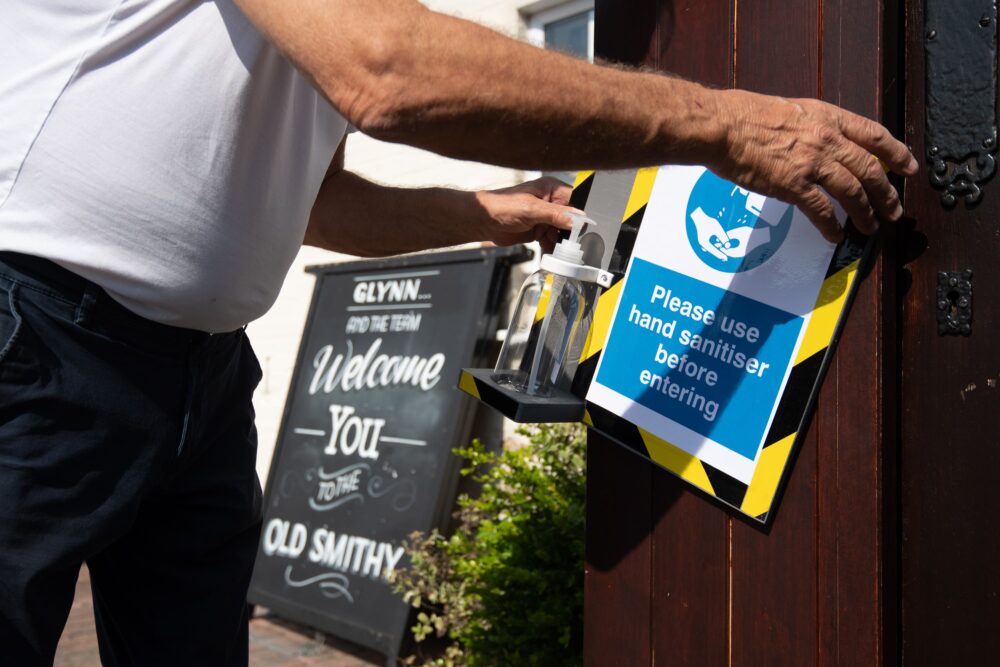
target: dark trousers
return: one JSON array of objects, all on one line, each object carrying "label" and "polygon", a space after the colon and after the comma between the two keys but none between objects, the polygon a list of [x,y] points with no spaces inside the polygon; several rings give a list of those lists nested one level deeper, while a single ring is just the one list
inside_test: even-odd
[{"label": "dark trousers", "polygon": [[81,563],[90,567],[100,652],[104,666],[246,666],[248,657],[247,590],[260,528],[260,489],[255,472],[256,438],[251,395],[262,374],[243,331],[213,335],[153,323],[122,308],[95,285],[51,263],[22,255],[0,252],[0,665],[15,667],[50,665],[70,608]]}]

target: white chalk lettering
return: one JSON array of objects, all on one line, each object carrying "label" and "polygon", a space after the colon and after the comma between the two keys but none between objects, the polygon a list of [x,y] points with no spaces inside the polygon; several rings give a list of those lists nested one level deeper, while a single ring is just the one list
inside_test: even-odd
[{"label": "white chalk lettering", "polygon": [[404,552],[403,547],[358,536],[339,534],[326,528],[319,528],[312,535],[312,545],[307,555],[311,562],[346,573],[377,579],[381,578],[387,580],[396,568]]},{"label": "white chalk lettering", "polygon": [[446,356],[441,352],[428,357],[379,354],[383,339],[379,338],[373,341],[369,349],[363,354],[354,354],[353,344],[348,340],[346,353],[335,354],[333,345],[322,346],[313,359],[314,374],[309,387],[309,394],[330,393],[336,390],[344,392],[357,391],[404,385],[409,385],[428,392],[439,383]]},{"label": "white chalk lettering", "polygon": [[360,304],[403,302],[412,302],[418,299],[421,280],[418,278],[414,279],[370,281],[357,283],[353,294],[354,302]]},{"label": "white chalk lettering", "polygon": [[363,458],[378,459],[379,454],[377,446],[381,432],[386,423],[386,419],[364,418],[355,415],[354,407],[331,404],[329,408],[331,416],[331,433],[328,445],[324,451],[329,455],[335,455],[339,452],[348,455],[352,455],[356,453]]},{"label": "white chalk lettering", "polygon": [[308,535],[305,525],[298,523],[291,525],[289,521],[278,519],[272,519],[266,527],[263,548],[266,555],[270,556],[274,555],[298,559],[305,547]]},{"label": "white chalk lettering", "polygon": [[317,496],[317,500],[324,502],[358,491],[360,484],[360,476],[363,471],[359,468],[348,473],[338,476],[332,481],[320,481]]}]

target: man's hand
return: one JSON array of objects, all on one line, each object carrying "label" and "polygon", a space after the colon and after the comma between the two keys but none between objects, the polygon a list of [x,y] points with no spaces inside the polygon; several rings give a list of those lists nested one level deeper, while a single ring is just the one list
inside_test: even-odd
[{"label": "man's hand", "polygon": [[884,127],[870,120],[817,100],[807,99],[792,100],[734,90],[718,92],[720,113],[727,128],[725,145],[709,165],[717,174],[750,190],[775,197],[798,206],[829,241],[839,241],[843,232],[837,222],[830,196],[839,201],[860,231],[871,234],[877,229],[879,218],[895,222],[902,214],[902,205],[877,158],[895,172],[909,176],[917,173],[917,162],[904,145],[894,139]]},{"label": "man's hand", "polygon": [[501,246],[538,241],[544,252],[550,252],[559,238],[559,231],[571,229],[571,219],[566,215],[568,211],[583,212],[568,206],[572,188],[556,178],[543,177],[536,180],[507,188],[476,193],[476,199],[485,213],[482,238]]}]

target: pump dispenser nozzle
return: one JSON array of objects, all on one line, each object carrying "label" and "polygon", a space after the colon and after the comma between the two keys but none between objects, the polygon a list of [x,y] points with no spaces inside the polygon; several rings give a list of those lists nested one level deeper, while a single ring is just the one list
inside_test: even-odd
[{"label": "pump dispenser nozzle", "polygon": [[611,274],[596,267],[589,266],[584,263],[584,254],[580,239],[587,226],[595,224],[591,219],[583,215],[575,213],[568,213],[572,221],[572,228],[569,238],[560,241],[555,247],[552,253],[541,257],[541,268],[554,274],[587,282],[596,283],[604,287],[609,287],[612,280]]},{"label": "pump dispenser nozzle", "polygon": [[568,214],[572,221],[572,227],[570,235],[568,239],[561,240],[555,247],[552,254],[556,258],[572,264],[582,265],[584,253],[579,240],[583,232],[587,226],[594,223],[584,215],[573,213]]},{"label": "pump dispenser nozzle", "polygon": [[571,232],[568,241],[571,243],[579,244],[579,238],[588,226],[594,224],[594,222],[583,214],[575,213],[567,213],[568,217],[570,217],[572,224]]}]

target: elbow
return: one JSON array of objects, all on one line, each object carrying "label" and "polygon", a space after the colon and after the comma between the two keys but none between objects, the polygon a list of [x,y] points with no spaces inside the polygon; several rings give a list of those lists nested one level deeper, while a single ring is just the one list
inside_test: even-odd
[{"label": "elbow", "polygon": [[405,124],[405,115],[399,93],[390,80],[377,76],[351,96],[341,109],[342,114],[361,133],[380,140],[392,140],[399,137]]},{"label": "elbow", "polygon": [[413,97],[419,87],[416,83],[419,74],[413,66],[417,57],[414,37],[398,29],[385,29],[367,37],[363,46],[359,45],[355,61],[348,65],[350,74],[346,80],[320,82],[343,116],[362,133],[381,139],[391,139],[398,136],[405,125],[411,122],[409,111],[419,107],[420,101]]}]

